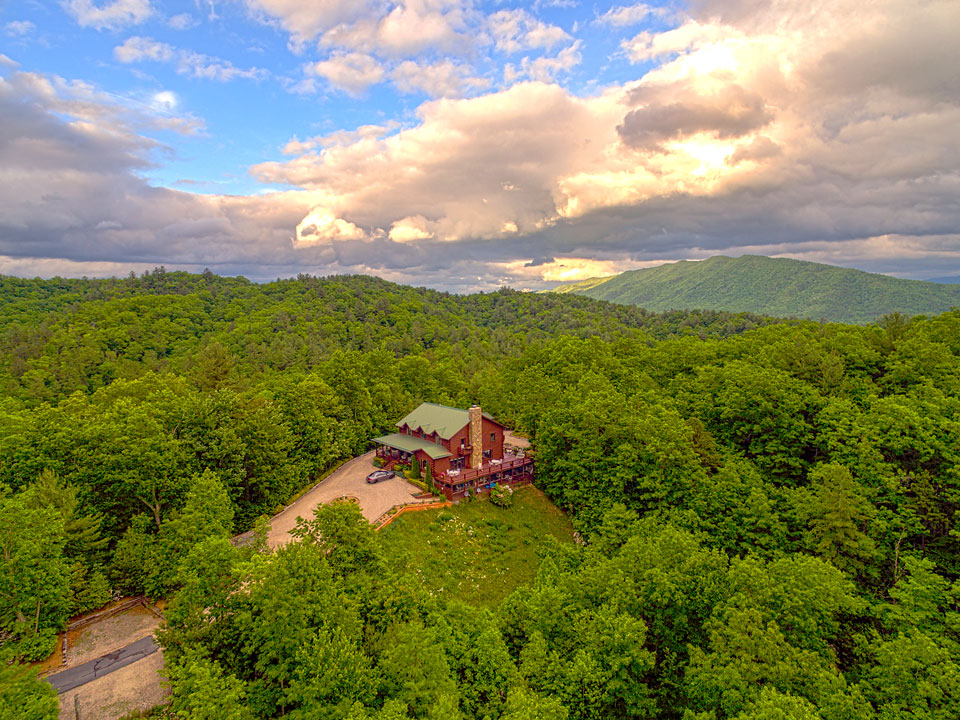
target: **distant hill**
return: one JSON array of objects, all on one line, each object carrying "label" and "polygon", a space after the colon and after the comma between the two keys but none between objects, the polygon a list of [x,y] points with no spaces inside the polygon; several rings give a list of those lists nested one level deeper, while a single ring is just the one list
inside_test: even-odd
[{"label": "distant hill", "polygon": [[894,311],[908,315],[940,313],[960,304],[960,286],[894,278],[889,276],[809,262],[760,256],[725,257],[717,256],[704,261],[685,261],[627,272],[607,278],[595,278],[558,287],[553,292],[578,294],[623,304],[636,305],[655,312],[696,309],[754,313],[782,317],[798,317],[850,323],[868,323]]}]

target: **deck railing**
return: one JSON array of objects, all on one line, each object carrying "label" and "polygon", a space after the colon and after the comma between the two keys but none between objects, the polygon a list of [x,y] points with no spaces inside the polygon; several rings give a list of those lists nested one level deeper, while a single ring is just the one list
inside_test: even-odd
[{"label": "deck railing", "polygon": [[477,478],[489,476],[489,475],[533,464],[533,459],[529,457],[517,457],[519,458],[505,459],[498,463],[490,461],[485,464],[480,468],[469,468],[463,469],[458,472],[450,470],[437,478],[449,484],[458,484],[468,482]]}]

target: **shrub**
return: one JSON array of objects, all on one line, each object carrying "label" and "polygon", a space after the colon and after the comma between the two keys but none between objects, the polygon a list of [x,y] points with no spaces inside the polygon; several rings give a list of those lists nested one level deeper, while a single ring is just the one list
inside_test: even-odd
[{"label": "shrub", "polygon": [[490,502],[496,506],[503,508],[509,508],[513,503],[513,489],[509,486],[501,484],[497,484],[490,490]]},{"label": "shrub", "polygon": [[53,628],[42,628],[38,631],[30,633],[22,637],[14,646],[13,654],[26,661],[31,662],[43,660],[57,649],[58,641],[58,634]]}]

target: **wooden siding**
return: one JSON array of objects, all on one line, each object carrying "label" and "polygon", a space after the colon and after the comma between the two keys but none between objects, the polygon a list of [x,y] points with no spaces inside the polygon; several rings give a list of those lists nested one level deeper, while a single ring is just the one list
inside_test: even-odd
[{"label": "wooden siding", "polygon": [[[482,421],[482,434],[483,442],[482,449],[491,451],[490,459],[502,460],[504,456],[503,446],[504,444],[503,425],[484,417]],[[491,443],[491,435],[495,436]]]}]

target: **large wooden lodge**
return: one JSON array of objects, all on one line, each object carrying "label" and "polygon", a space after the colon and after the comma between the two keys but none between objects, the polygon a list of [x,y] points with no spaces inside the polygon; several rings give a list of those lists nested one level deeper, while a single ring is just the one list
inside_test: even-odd
[{"label": "large wooden lodge", "polygon": [[435,485],[451,501],[488,490],[499,483],[517,484],[533,480],[534,461],[521,450],[504,446],[504,426],[475,405],[466,410],[430,403],[424,403],[395,424],[398,431],[372,440],[377,446],[377,454],[388,468],[399,462],[405,463],[418,462],[422,470],[430,474]]}]

